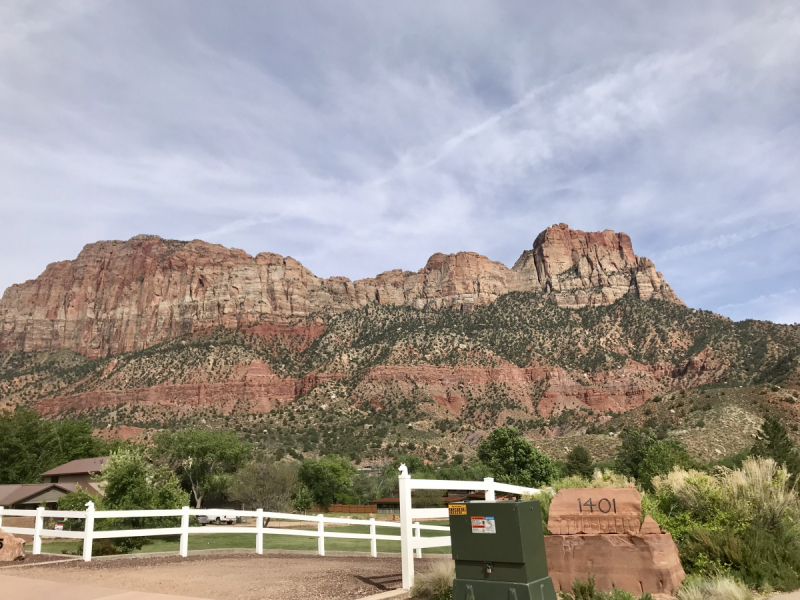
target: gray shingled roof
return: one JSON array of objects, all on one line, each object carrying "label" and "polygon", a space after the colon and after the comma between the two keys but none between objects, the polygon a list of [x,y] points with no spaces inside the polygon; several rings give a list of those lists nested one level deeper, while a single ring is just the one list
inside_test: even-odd
[{"label": "gray shingled roof", "polygon": [[74,483],[56,484],[47,483],[45,484],[22,484],[2,486],[4,488],[17,488],[0,497],[0,506],[9,507],[41,493],[49,489],[54,488],[61,490],[65,493],[74,492],[78,484]]},{"label": "gray shingled roof", "polygon": [[54,468],[42,474],[42,476],[69,475],[73,474],[96,473],[100,472],[110,457],[100,457],[75,460]]}]

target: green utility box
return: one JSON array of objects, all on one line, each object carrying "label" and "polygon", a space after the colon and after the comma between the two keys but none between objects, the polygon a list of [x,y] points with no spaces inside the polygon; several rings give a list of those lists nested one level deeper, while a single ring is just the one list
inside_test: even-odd
[{"label": "green utility box", "polygon": [[453,600],[557,600],[553,584],[548,572],[539,501],[505,501],[497,502],[479,501],[449,505],[452,553],[456,566],[456,576],[453,589]]}]

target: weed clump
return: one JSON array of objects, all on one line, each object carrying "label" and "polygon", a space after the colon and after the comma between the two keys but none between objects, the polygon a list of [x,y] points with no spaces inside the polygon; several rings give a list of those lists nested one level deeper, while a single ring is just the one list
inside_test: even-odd
[{"label": "weed clump", "polygon": [[455,577],[455,563],[451,560],[441,559],[432,561],[428,569],[416,574],[411,592],[411,597],[422,600],[452,600],[452,588]]},{"label": "weed clump", "polygon": [[754,600],[754,595],[748,588],[741,583],[731,578],[730,577],[719,577],[707,578],[689,577],[685,581],[678,593],[678,600]]}]

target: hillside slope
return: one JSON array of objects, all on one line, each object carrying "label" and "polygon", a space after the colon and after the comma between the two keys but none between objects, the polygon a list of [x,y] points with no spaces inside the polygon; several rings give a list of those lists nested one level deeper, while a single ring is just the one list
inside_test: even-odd
[{"label": "hillside slope", "polygon": [[259,444],[300,452],[342,451],[368,457],[412,444],[425,451],[432,446],[450,453],[469,447],[483,432],[503,423],[517,426],[533,439],[594,430],[617,414],[637,414],[657,396],[711,386],[748,390],[767,384],[793,388],[797,383],[800,328],[755,321],[734,322],[706,311],[697,311],[673,302],[624,297],[613,304],[573,309],[559,307],[540,293],[504,294],[493,303],[470,311],[373,305],[332,315],[321,313],[287,322],[280,328],[264,323],[171,340],[140,351],[92,360],[71,352],[45,353],[7,352],[0,354],[0,399],[7,404],[24,403],[52,416],[86,414],[100,427],[125,425],[146,428],[178,427],[190,424],[238,428]]}]

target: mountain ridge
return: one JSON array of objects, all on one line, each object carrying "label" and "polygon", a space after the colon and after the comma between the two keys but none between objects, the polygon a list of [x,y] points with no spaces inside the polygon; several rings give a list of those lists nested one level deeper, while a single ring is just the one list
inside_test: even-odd
[{"label": "mountain ridge", "polygon": [[416,309],[449,307],[465,310],[489,304],[508,292],[536,292],[562,307],[575,308],[610,304],[626,295],[683,304],[649,259],[635,256],[629,236],[609,230],[587,233],[558,223],[537,235],[531,250],[524,251],[512,268],[473,252],[431,255],[425,266],[417,272],[393,270],[355,281],[342,277],[319,278],[293,258],[265,252],[252,256],[243,251],[197,240],[187,242],[163,239],[153,235],[138,235],[126,241],[105,241],[87,245],[74,260],[51,263],[37,279],[10,286],[0,300],[0,350],[47,351],[70,349],[91,358],[141,350],[162,341],[223,327],[233,329],[267,323],[281,324],[290,319],[321,312],[338,313],[368,305],[406,305]]}]

